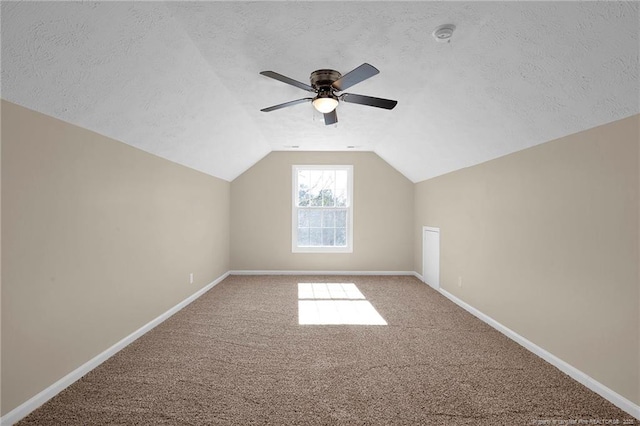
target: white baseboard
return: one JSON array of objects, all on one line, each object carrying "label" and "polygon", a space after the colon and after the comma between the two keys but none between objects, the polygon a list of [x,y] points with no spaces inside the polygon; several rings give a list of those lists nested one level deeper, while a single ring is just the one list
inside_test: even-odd
[{"label": "white baseboard", "polygon": [[82,377],[134,341],[185,307],[209,290],[228,276],[230,272],[227,272],[212,282],[140,328],[124,338],[106,350],[62,378],[33,397],[0,418],[0,425],[5,426],[13,425]]},{"label": "white baseboard", "polygon": [[374,275],[379,275],[390,276],[394,275],[399,276],[412,276],[416,273],[412,271],[329,271],[325,270],[319,271],[297,270],[232,270],[229,275],[344,275],[348,276],[365,275],[369,276]]},{"label": "white baseboard", "polygon": [[[414,276],[422,281],[422,276],[416,272],[410,271],[275,271],[271,270],[263,271],[236,270],[227,272],[209,284],[106,350],[5,415],[0,420],[0,426],[11,426],[26,416],[73,383],[134,341],[198,298],[224,279],[229,275],[407,275]],[[440,293],[464,309],[559,369],[577,381],[636,418],[640,420],[640,406],[620,395],[576,368],[540,347],[443,289],[439,289]]]},{"label": "white baseboard", "polygon": [[423,276],[417,272],[415,272],[414,270],[413,275],[421,281],[424,282]]},{"label": "white baseboard", "polygon": [[629,414],[640,420],[640,406],[627,399],[591,377],[549,352],[537,345],[470,305],[440,287],[439,292],[449,299],[481,320],[554,366],[572,378],[598,394]]}]

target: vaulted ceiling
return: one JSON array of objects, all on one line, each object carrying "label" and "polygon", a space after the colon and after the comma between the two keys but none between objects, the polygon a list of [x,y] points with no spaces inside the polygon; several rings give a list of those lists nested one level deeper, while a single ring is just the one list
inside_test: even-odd
[{"label": "vaulted ceiling", "polygon": [[[1,2],[2,98],[94,131],[184,165],[230,181],[273,150],[372,150],[414,182],[475,164],[592,127],[639,113],[639,2],[103,2]],[[307,92],[258,74],[269,69],[308,84],[310,72],[327,67],[345,73],[365,62],[376,66],[380,74],[351,88],[347,92],[398,100],[398,106],[390,111],[342,102],[338,107],[339,124],[327,127],[309,103],[266,113],[260,108],[308,96]],[[448,23],[457,27],[449,43],[437,43],[431,34],[437,26]]]}]

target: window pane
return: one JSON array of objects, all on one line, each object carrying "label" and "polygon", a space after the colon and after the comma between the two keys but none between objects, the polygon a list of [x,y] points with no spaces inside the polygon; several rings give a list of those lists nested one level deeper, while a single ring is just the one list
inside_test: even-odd
[{"label": "window pane", "polygon": [[298,192],[298,206],[305,207],[309,205],[310,200],[310,196],[307,190],[305,189],[300,189]]},{"label": "window pane", "polygon": [[346,229],[344,228],[337,228],[336,231],[335,246],[339,246],[342,247],[347,245],[346,236]]},{"label": "window pane", "polygon": [[320,228],[310,228],[309,231],[309,246],[321,246],[322,244],[322,229]]},{"label": "window pane", "polygon": [[334,170],[325,170],[324,174],[325,178],[325,188],[331,188],[331,189],[335,188],[336,175],[336,171]]},{"label": "window pane", "polygon": [[322,193],[314,193],[316,194],[312,194],[310,200],[309,205],[313,207],[318,207],[322,206],[322,199],[323,201]]},{"label": "window pane", "polygon": [[309,244],[309,228],[298,228],[297,231],[297,244],[300,246],[308,246]]},{"label": "window pane", "polygon": [[335,211],[335,226],[337,227],[346,228],[346,221],[347,211],[345,210],[339,210]]},{"label": "window pane", "polygon": [[309,171],[307,170],[298,169],[297,173],[298,185],[303,184],[307,186],[309,185]]},{"label": "window pane", "polygon": [[346,191],[348,187],[348,174],[346,170],[337,170],[336,173],[336,189],[340,191],[341,190]]},{"label": "window pane", "polygon": [[325,170],[323,176],[324,176],[323,189],[323,206],[335,206],[334,200],[335,186],[335,170]]},{"label": "window pane", "polygon": [[335,206],[334,196],[333,193],[332,189],[327,189],[327,188],[322,190],[322,205],[327,207],[331,207]]},{"label": "window pane", "polygon": [[335,236],[335,229],[333,228],[323,228],[322,232],[323,244],[325,246],[334,246]]},{"label": "window pane", "polygon": [[300,209],[299,211],[298,209],[298,227],[309,227],[309,211],[304,209]]},{"label": "window pane", "polygon": [[322,221],[322,225],[324,228],[328,228],[328,227],[332,228],[335,226],[334,223],[335,211],[331,210],[327,211],[323,211],[322,214],[323,218]]},{"label": "window pane", "polygon": [[308,205],[308,198],[309,180],[309,171],[305,170],[298,170],[297,177],[298,188],[297,189],[298,194],[298,198],[297,202],[299,206],[303,206]]},{"label": "window pane", "polygon": [[336,194],[335,201],[335,205],[338,207],[346,207],[347,203],[346,194],[346,190],[338,190]]},{"label": "window pane", "polygon": [[311,210],[307,210],[308,214],[309,224],[308,226],[312,227],[316,227],[320,228],[322,225],[321,218],[322,220],[322,210],[314,209],[309,209]]},{"label": "window pane", "polygon": [[322,170],[310,170],[309,173],[310,177],[309,184],[309,188],[312,198],[318,197],[320,190],[324,187],[323,182],[323,174]]}]

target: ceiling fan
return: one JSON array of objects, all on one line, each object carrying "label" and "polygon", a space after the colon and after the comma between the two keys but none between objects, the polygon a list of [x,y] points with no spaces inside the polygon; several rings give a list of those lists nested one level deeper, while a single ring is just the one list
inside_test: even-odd
[{"label": "ceiling fan", "polygon": [[348,93],[338,93],[379,73],[379,70],[367,63],[365,63],[344,75],[335,70],[325,69],[317,70],[311,73],[310,78],[311,86],[272,71],[262,71],[260,74],[316,94],[316,97],[308,97],[279,104],[260,110],[264,112],[268,112],[310,101],[316,110],[323,114],[325,125],[337,123],[336,107],[340,101],[376,107],[391,110],[396,106],[398,101]]}]

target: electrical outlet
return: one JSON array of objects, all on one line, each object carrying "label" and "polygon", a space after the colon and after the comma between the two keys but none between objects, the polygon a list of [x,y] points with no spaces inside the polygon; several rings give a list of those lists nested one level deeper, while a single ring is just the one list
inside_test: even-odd
[{"label": "electrical outlet", "polygon": [[462,287],[462,278],[460,275],[458,278],[458,287]]},{"label": "electrical outlet", "polygon": [[189,275],[189,280],[190,284],[193,284],[194,280],[194,275],[195,274],[191,273]]}]

